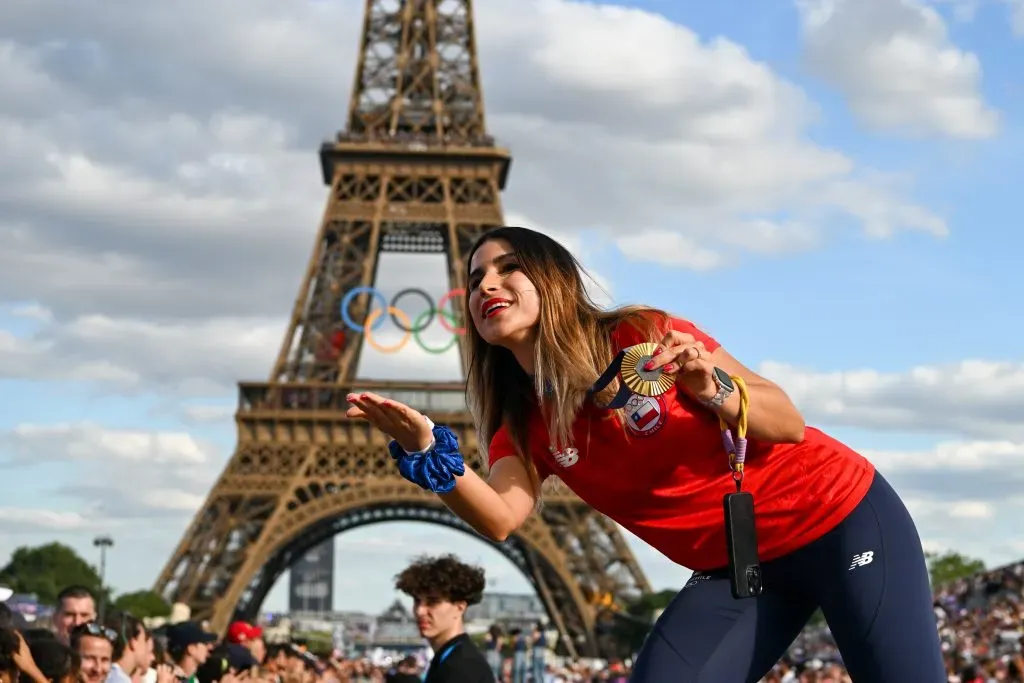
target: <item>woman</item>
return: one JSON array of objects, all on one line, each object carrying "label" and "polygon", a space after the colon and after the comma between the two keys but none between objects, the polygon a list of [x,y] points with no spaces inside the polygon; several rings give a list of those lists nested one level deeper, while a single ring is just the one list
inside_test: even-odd
[{"label": "woman", "polygon": [[[925,561],[917,530],[898,496],[864,458],[818,430],[808,427],[781,388],[743,366],[713,339],[690,323],[641,306],[602,312],[586,295],[579,265],[567,250],[541,233],[507,226],[484,234],[469,254],[466,306],[470,366],[467,391],[482,444],[488,444],[489,474],[486,481],[464,466],[453,433],[406,406],[369,393],[349,396],[349,417],[363,417],[395,439],[390,448],[404,477],[436,493],[451,510],[486,537],[502,542],[537,508],[542,480],[555,474],[583,500],[694,573],[650,633],[634,667],[633,680],[646,683],[758,681],[783,654],[817,608],[821,607],[853,678],[860,683],[945,682]],[[756,500],[756,531],[763,592],[754,599],[735,599],[730,577],[722,496],[736,489],[719,422],[734,428],[744,405],[748,443],[741,485]],[[603,410],[616,385],[594,395],[590,388],[618,351],[647,341],[659,344],[645,370],[669,373],[675,385],[662,396],[631,396],[624,410]]]}]

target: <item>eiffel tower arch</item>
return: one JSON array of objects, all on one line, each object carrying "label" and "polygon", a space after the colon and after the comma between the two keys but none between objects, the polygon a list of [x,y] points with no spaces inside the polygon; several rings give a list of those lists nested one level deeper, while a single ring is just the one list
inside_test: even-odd
[{"label": "eiffel tower arch", "polygon": [[[364,338],[343,324],[341,301],[353,288],[374,286],[381,252],[435,253],[446,258],[450,288],[462,289],[468,248],[484,232],[503,223],[501,199],[512,157],[497,145],[486,131],[470,0],[367,0],[358,62],[346,129],[320,148],[322,172],[329,194],[316,240],[274,367],[267,382],[239,384],[236,450],[155,583],[155,590],[170,600],[189,604],[195,617],[208,620],[221,633],[233,617],[254,618],[265,596],[284,571],[307,551],[335,534],[377,522],[409,520],[440,524],[481,538],[430,495],[399,477],[386,450],[386,436],[364,422],[344,417],[346,393],[368,389],[414,406],[457,432],[469,465],[484,476],[473,424],[465,405],[465,384],[355,380]],[[598,656],[609,651],[599,624],[618,603],[651,589],[617,526],[555,482],[541,509],[504,543],[490,543],[519,569],[535,589],[560,636],[558,650],[571,656]],[[375,303],[361,293],[348,308],[353,321],[362,326]],[[459,337],[460,356],[465,371],[465,349]]]}]

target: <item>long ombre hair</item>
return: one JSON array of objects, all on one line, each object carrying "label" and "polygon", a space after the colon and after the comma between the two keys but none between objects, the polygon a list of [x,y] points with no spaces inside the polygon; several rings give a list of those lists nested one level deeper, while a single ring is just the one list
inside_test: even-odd
[{"label": "long ombre hair", "polygon": [[[573,254],[547,235],[526,228],[506,226],[490,230],[479,238],[468,254],[466,278],[474,255],[481,245],[492,240],[504,240],[509,244],[522,271],[537,288],[540,310],[534,356],[535,376],[529,377],[508,349],[487,343],[472,324],[468,291],[465,297],[464,319],[468,344],[467,402],[476,424],[481,450],[485,456],[492,437],[504,424],[518,454],[526,463],[535,487],[539,483],[528,445],[528,426],[531,412],[539,406],[546,417],[550,445],[559,450],[572,445],[572,426],[578,412],[588,397],[588,391],[613,358],[611,333],[620,324],[628,322],[652,338],[666,328],[667,314],[649,307],[629,306],[604,311],[590,297],[584,283],[584,270]],[[605,400],[618,389],[617,380],[598,397]]]}]

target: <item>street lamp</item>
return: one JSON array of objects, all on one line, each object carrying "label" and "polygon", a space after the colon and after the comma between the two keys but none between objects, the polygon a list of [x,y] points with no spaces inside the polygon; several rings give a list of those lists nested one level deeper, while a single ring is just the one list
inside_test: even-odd
[{"label": "street lamp", "polygon": [[100,549],[100,592],[99,599],[98,620],[103,621],[105,614],[106,601],[105,582],[106,554],[107,548],[114,547],[114,540],[108,535],[95,537],[92,544]]}]

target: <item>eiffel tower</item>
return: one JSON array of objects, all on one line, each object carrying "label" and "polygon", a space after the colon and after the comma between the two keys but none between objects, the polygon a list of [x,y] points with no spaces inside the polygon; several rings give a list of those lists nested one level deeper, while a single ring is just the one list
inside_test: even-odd
[{"label": "eiffel tower", "polygon": [[[314,248],[268,382],[239,384],[236,450],[158,578],[154,589],[171,601],[190,605],[194,618],[205,619],[220,633],[233,618],[254,618],[269,590],[292,563],[333,535],[379,521],[417,520],[443,525],[477,535],[430,495],[399,477],[386,449],[386,436],[362,422],[344,417],[349,391],[371,390],[407,403],[456,430],[468,462],[483,475],[474,427],[465,405],[464,384],[355,380],[365,334],[353,333],[340,314],[343,297],[357,287],[373,286],[381,252],[445,254],[451,289],[463,288],[467,250],[482,233],[503,223],[500,193],[506,184],[511,158],[486,132],[473,21],[472,0],[367,0],[346,129],[319,150],[323,179],[330,191]],[[555,650],[573,657],[610,655],[607,620],[623,600],[651,590],[617,526],[555,482],[540,513],[531,516],[512,538],[492,545],[520,569],[536,591],[560,636]],[[357,330],[377,304],[364,294],[352,297],[348,311]],[[463,372],[467,353],[459,336]]]}]

